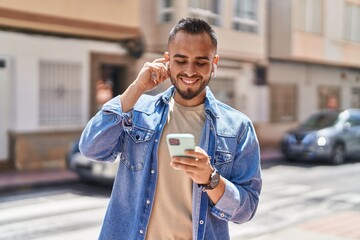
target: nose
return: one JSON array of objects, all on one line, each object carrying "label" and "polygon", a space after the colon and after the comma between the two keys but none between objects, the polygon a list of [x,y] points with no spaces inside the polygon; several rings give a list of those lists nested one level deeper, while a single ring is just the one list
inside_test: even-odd
[{"label": "nose", "polygon": [[188,63],[184,72],[188,77],[192,77],[192,76],[196,75],[196,71],[195,64],[191,63]]}]

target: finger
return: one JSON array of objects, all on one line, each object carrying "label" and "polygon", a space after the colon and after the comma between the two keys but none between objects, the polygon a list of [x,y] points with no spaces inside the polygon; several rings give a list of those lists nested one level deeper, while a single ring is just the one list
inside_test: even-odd
[{"label": "finger", "polygon": [[196,169],[196,167],[194,166],[184,164],[180,163],[172,162],[170,164],[174,169],[178,170],[182,170],[188,173],[193,173]]},{"label": "finger", "polygon": [[198,164],[195,158],[189,157],[173,157],[171,162],[178,164],[190,166],[192,166],[196,167]]},{"label": "finger", "polygon": [[187,150],[185,151],[186,155],[193,157],[196,159],[201,160],[206,160],[206,162],[209,158],[210,160],[210,158],[204,150],[198,150],[194,149],[196,150]]},{"label": "finger", "polygon": [[164,58],[158,58],[160,59],[156,59],[152,62],[155,63],[165,63],[167,60]]},{"label": "finger", "polygon": [[166,66],[162,63],[152,63],[148,65],[149,70],[152,72],[152,80],[157,80],[157,82],[162,82],[168,78],[167,69],[166,71]]}]

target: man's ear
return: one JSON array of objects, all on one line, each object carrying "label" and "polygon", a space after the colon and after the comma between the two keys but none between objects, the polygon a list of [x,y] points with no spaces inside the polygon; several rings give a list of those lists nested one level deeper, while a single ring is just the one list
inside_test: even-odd
[{"label": "man's ear", "polygon": [[215,56],[213,60],[213,64],[216,64],[217,66],[219,59],[219,55],[215,55]]},{"label": "man's ear", "polygon": [[216,54],[213,60],[212,75],[214,77],[216,77],[217,67],[218,62],[219,60],[219,56],[217,55]]}]

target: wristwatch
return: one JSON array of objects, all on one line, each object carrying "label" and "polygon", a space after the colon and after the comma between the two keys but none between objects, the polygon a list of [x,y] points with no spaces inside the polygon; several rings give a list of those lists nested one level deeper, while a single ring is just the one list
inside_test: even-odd
[{"label": "wristwatch", "polygon": [[202,186],[204,190],[211,190],[217,187],[220,182],[220,175],[219,173],[215,168],[210,177],[210,182],[207,184],[200,184],[201,188]]}]

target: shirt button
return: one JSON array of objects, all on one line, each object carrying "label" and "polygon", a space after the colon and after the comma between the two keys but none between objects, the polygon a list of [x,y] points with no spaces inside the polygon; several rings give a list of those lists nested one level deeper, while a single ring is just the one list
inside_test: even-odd
[{"label": "shirt button", "polygon": [[141,235],[142,234],[145,232],[142,230],[139,231]]},{"label": "shirt button", "polygon": [[226,216],[224,215],[226,214],[222,213],[219,215],[223,218]]},{"label": "shirt button", "polygon": [[155,170],[151,170],[151,174],[154,174],[155,172]]},{"label": "shirt button", "polygon": [[155,139],[155,142],[158,142],[158,139]]},{"label": "shirt button", "polygon": [[200,223],[201,225],[205,223],[204,222],[203,220],[200,220]]},{"label": "shirt button", "polygon": [[146,203],[147,204],[149,205],[150,204],[150,200],[147,200]]}]

